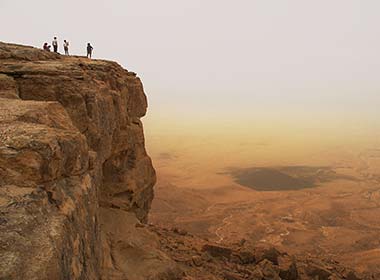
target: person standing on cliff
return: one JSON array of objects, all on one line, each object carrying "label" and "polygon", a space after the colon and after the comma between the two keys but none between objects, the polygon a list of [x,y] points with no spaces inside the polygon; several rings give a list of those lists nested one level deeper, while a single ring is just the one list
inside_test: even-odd
[{"label": "person standing on cliff", "polygon": [[69,42],[66,40],[64,40],[64,45],[63,43],[65,54],[65,55],[69,55]]},{"label": "person standing on cliff", "polygon": [[53,42],[52,40],[52,45],[55,53],[58,53],[58,42],[57,37],[54,37]]},{"label": "person standing on cliff", "polygon": [[89,42],[87,45],[87,58],[90,58],[91,60],[93,48]]}]

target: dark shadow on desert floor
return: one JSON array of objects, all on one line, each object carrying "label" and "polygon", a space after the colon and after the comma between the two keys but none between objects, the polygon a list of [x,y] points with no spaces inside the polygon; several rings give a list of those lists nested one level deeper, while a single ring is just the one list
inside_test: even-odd
[{"label": "dark shadow on desert floor", "polygon": [[263,167],[241,168],[230,168],[228,172],[224,173],[231,175],[238,184],[260,191],[277,191],[296,190],[315,187],[322,183],[328,182],[339,179],[352,180],[356,179],[346,175],[336,173],[332,168],[328,167],[298,166],[283,166],[281,167]]}]

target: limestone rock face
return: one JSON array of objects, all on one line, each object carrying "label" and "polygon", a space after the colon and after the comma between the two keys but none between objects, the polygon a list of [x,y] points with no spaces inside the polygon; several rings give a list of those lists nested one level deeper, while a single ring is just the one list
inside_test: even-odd
[{"label": "limestone rock face", "polygon": [[205,280],[276,279],[376,279],[371,276],[357,274],[331,260],[321,260],[312,256],[295,258],[270,246],[261,246],[244,241],[236,244],[215,244],[197,237],[180,228],[169,229],[145,224],[152,199],[155,174],[151,161],[145,150],[143,128],[140,119],[147,111],[147,102],[140,79],[135,74],[123,69],[116,63],[75,57],[65,57],[29,47],[0,43],[0,280],[16,279],[25,280],[182,280],[201,279]]},{"label": "limestone rock face", "polygon": [[[116,267],[102,267],[110,258],[108,248],[115,243],[112,234],[101,233],[100,223],[109,232],[123,232],[122,227],[133,221],[133,226],[138,222],[145,222],[153,196],[153,186],[155,182],[155,173],[150,159],[145,150],[143,128],[140,119],[147,111],[147,102],[141,81],[135,74],[120,67],[117,63],[76,57],[66,57],[29,47],[0,43],[0,279],[100,279],[102,270],[107,271],[108,275],[120,273],[109,271]],[[109,231],[110,222],[116,228]],[[114,223],[113,216],[118,222]]]}]

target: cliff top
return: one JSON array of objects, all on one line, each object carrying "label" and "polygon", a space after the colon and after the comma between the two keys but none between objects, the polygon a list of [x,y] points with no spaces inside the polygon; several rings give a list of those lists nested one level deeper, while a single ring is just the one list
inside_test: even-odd
[{"label": "cliff top", "polygon": [[[124,268],[115,267],[107,261],[115,247],[115,240],[107,234],[125,230],[122,223],[111,229],[109,233],[105,231],[110,221],[102,219],[101,210],[113,209],[115,213],[123,217],[127,214],[136,217],[134,223],[146,220],[152,199],[155,174],[151,161],[145,150],[143,128],[140,120],[147,112],[147,100],[140,79],[114,62],[71,56],[67,57],[31,47],[0,43],[0,279],[99,279],[102,272],[123,274]],[[126,218],[126,226],[131,226]]]},{"label": "cliff top", "polygon": [[309,256],[302,259],[296,259],[273,248],[256,248],[243,242],[227,248],[196,237],[179,229],[167,229],[145,224],[152,200],[155,175],[151,160],[145,151],[143,129],[140,119],[147,111],[147,101],[140,79],[114,62],[76,57],[66,57],[34,48],[0,42],[0,279],[79,279],[182,280],[201,279],[209,280],[276,279],[360,279],[350,270],[331,260],[321,260]]}]

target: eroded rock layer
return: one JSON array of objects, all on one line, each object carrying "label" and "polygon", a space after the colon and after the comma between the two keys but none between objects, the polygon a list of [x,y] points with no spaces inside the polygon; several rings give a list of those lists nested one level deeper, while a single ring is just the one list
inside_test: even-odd
[{"label": "eroded rock layer", "polygon": [[146,113],[147,103],[140,79],[133,73],[123,69],[117,63],[76,57],[65,57],[29,47],[0,43],[0,279],[83,280],[101,279],[106,280],[256,280],[285,279],[289,280],[330,279],[379,279],[373,275],[360,275],[332,260],[326,260],[308,255],[297,259],[272,247],[261,247],[243,240],[236,244],[214,244],[198,238],[180,228],[168,229],[145,224],[153,195],[153,186],[155,182],[155,171],[145,150],[142,124],[140,120]]},{"label": "eroded rock layer", "polygon": [[[124,228],[146,220],[152,199],[155,174],[151,161],[145,150],[143,128],[140,119],[146,114],[147,102],[140,79],[135,74],[120,67],[117,63],[76,57],[65,57],[29,47],[0,43],[0,279],[99,279],[102,269],[112,276],[112,270],[124,271],[122,266],[107,265],[107,260],[113,257],[115,245],[129,240],[115,240],[113,234],[108,232],[100,233],[100,224],[107,228],[113,217],[117,217],[118,223],[112,223],[116,228],[111,232],[118,232],[117,227]],[[133,215],[128,219],[122,219],[123,215]],[[101,221],[101,216],[109,220]]]}]

